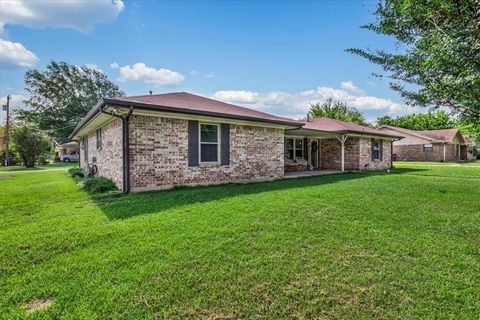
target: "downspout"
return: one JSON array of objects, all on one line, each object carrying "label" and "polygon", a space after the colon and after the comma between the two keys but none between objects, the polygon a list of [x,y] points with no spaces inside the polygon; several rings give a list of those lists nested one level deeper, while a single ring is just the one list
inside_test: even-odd
[{"label": "downspout", "polygon": [[130,169],[129,148],[129,121],[130,117],[133,112],[133,106],[130,106],[129,112],[127,114],[123,119],[124,123],[123,127],[124,129],[124,161],[124,165],[125,185],[125,192],[126,194],[130,192]]},{"label": "downspout", "polygon": [[102,108],[100,108],[100,112],[120,119],[122,120],[122,163],[123,167],[122,174],[122,178],[123,183],[122,192],[125,194],[129,193],[130,189],[129,158],[129,119],[133,111],[133,106],[130,106],[129,112],[124,116],[117,115],[106,111]]}]

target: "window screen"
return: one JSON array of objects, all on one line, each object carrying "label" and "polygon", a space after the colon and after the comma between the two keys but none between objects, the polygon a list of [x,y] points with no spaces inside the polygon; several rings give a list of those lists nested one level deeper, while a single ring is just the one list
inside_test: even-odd
[{"label": "window screen", "polygon": [[219,126],[215,124],[200,124],[200,162],[218,162],[218,140]]}]

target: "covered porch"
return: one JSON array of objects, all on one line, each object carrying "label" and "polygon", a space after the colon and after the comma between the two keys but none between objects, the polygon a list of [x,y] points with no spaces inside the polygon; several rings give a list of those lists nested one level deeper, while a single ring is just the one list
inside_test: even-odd
[{"label": "covered porch", "polygon": [[290,172],[314,171],[321,170],[344,172],[349,171],[379,170],[391,168],[392,162],[393,141],[403,138],[402,137],[365,126],[325,117],[308,120],[303,127],[285,131],[284,153],[285,157],[285,171],[287,176]]},{"label": "covered porch", "polygon": [[[317,130],[303,129],[296,129],[292,130],[288,130],[285,135],[285,177],[309,176],[344,172],[352,169],[347,164],[349,157],[346,155],[347,149],[351,149],[346,146],[349,134],[335,134],[331,132],[321,132]],[[359,152],[355,150],[349,150],[353,152]],[[338,160],[336,158],[338,152]]]}]

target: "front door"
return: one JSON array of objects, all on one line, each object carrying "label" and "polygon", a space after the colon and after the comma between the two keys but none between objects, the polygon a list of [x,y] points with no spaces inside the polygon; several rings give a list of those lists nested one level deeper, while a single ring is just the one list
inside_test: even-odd
[{"label": "front door", "polygon": [[318,168],[318,142],[317,140],[313,140],[310,145],[311,145],[311,163],[313,167],[314,168]]}]

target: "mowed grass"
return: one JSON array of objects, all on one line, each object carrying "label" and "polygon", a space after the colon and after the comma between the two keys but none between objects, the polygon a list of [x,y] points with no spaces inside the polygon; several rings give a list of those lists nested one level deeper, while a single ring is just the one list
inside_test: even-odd
[{"label": "mowed grass", "polygon": [[73,167],[78,167],[78,163],[64,163],[60,162],[58,163],[54,163],[43,165],[38,165],[33,168],[26,168],[23,166],[10,166],[6,167],[4,166],[0,166],[0,172],[9,172],[26,171],[31,172],[29,171],[46,170],[53,170],[55,169],[60,170],[67,169]]},{"label": "mowed grass", "polygon": [[[477,319],[480,312],[480,168],[399,164],[393,172],[343,174],[251,184],[176,189],[169,191],[94,198],[83,192],[63,171],[0,172],[0,318],[127,319],[164,318],[168,319],[203,318],[211,319],[344,318],[428,318]],[[53,302],[49,307],[27,314],[26,305],[43,298]]]}]

